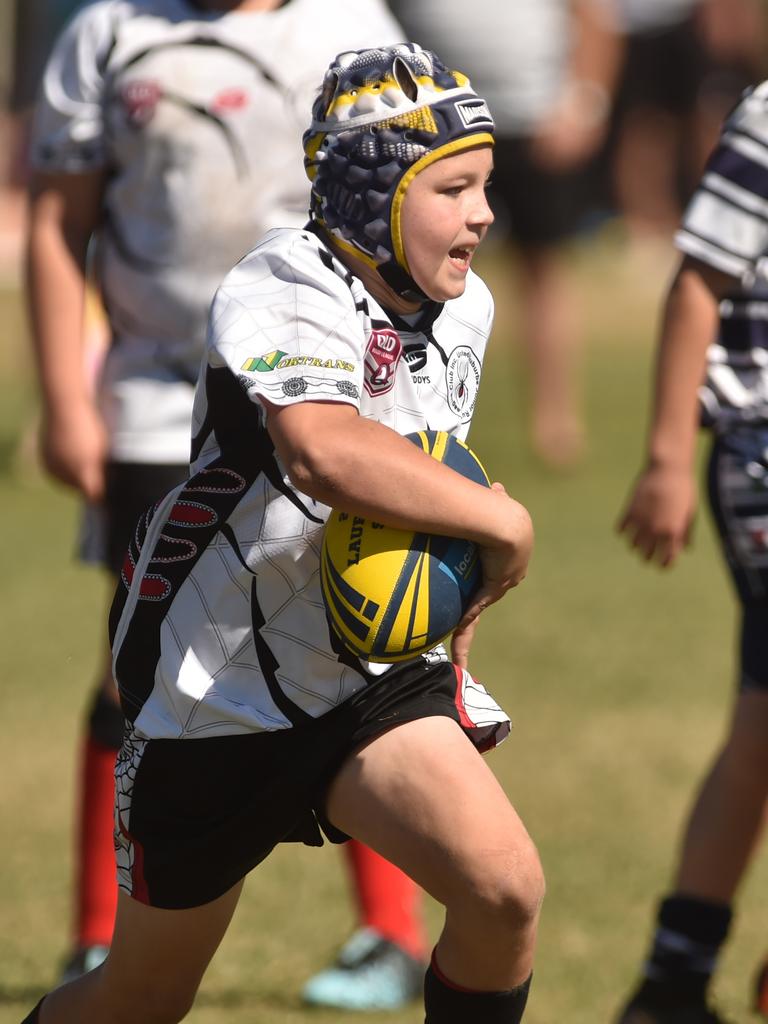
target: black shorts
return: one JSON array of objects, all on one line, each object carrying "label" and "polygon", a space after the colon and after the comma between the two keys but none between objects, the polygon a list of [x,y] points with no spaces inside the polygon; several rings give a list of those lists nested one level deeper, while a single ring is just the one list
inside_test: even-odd
[{"label": "black shorts", "polygon": [[189,474],[189,464],[156,464],[108,462],[105,468],[105,498],[102,506],[89,506],[82,532],[80,550],[84,560],[102,564],[117,577],[120,572],[129,540],[141,515],[176,486],[186,480]]},{"label": "black shorts", "polygon": [[555,173],[540,167],[531,157],[531,141],[528,137],[514,138],[499,137],[494,144],[494,168],[489,196],[489,202],[497,218],[497,225],[491,230],[504,231],[510,241],[524,249],[554,246],[575,236],[586,226],[588,218],[597,201],[597,188],[594,162],[576,169]]},{"label": "black shorts", "polygon": [[745,61],[735,60],[724,63],[709,52],[695,13],[673,25],[642,33],[631,34],[627,40],[625,57],[615,105],[616,116],[620,118],[629,110],[640,107],[653,109],[680,118],[690,117],[700,106],[714,102],[726,108],[736,103],[742,91],[760,77],[756,68],[750,68]]},{"label": "black shorts", "polygon": [[716,438],[710,456],[708,476],[710,502],[724,553],[742,608],[740,648],[740,687],[768,689],[768,427],[738,429]]},{"label": "black shorts", "polygon": [[208,738],[144,740],[135,731],[126,736],[116,764],[116,823],[115,840],[120,888],[141,902],[161,908],[178,909],[202,905],[225,893],[282,842],[300,842],[312,846],[323,846],[323,833],[334,844],[349,838],[326,819],[324,808],[329,785],[348,756],[369,739],[397,725],[427,717],[449,717],[461,725],[480,751],[488,749],[509,730],[508,723],[475,729],[468,721],[461,688],[461,673],[448,661],[432,665],[420,659],[400,665],[318,720],[286,730]]}]

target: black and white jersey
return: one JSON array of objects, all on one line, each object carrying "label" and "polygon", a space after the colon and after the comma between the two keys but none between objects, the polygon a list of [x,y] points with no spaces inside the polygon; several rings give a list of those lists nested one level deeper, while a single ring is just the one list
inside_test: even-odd
[{"label": "black and white jersey", "polygon": [[215,290],[231,267],[273,226],[301,226],[307,218],[309,187],[303,168],[302,134],[310,119],[312,104],[330,59],[341,50],[401,41],[402,32],[381,0],[290,0],[273,11],[206,12],[186,0],[99,0],[82,8],[60,37],[46,68],[33,130],[31,161],[37,170],[74,173],[106,169],[105,218],[97,246],[98,274],[114,338],[99,390],[113,459],[130,462],[185,463],[189,456],[189,426],[195,382],[204,345],[207,314]]},{"label": "black and white jersey", "polygon": [[719,337],[709,350],[707,377],[701,396],[705,420],[724,430],[733,424],[768,421],[768,81],[747,94],[726,121],[717,147],[711,157],[701,182],[686,211],[675,241],[680,250],[738,279],[740,283],[721,303]]},{"label": "black and white jersey", "polygon": [[[278,229],[270,233],[227,277],[213,302],[206,355],[195,399],[192,477],[142,520],[129,552],[113,613],[114,667],[125,709],[140,733],[151,738],[189,737],[286,728],[330,711],[391,667],[362,662],[343,650],[330,631],[321,597],[319,567],[322,529],[330,511],[293,487],[266,430],[262,400],[281,406],[306,401],[344,402],[402,434],[425,429],[445,430],[464,440],[474,411],[493,309],[489,291],[471,271],[463,295],[442,305],[429,303],[419,314],[402,320],[389,314],[310,229]],[[466,712],[488,722],[508,721],[490,697],[472,684],[473,706]],[[446,659],[445,649],[439,647],[427,657]]]}]

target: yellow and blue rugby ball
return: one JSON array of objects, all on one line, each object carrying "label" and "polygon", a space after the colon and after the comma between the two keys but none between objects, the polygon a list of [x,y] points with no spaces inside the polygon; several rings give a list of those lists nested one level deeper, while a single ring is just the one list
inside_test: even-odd
[{"label": "yellow and blue rugby ball", "polygon": [[[414,658],[441,643],[456,627],[481,581],[481,570],[476,545],[471,541],[392,528],[350,513],[333,510],[326,525],[321,554],[321,586],[330,624],[345,646],[358,657],[374,662],[396,662]],[[490,487],[485,469],[469,447],[444,431],[423,431],[405,436],[427,453],[469,479]]]}]

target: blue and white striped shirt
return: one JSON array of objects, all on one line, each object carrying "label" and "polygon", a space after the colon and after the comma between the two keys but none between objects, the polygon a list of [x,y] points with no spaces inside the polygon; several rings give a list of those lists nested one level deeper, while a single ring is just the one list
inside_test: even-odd
[{"label": "blue and white striped shirt", "polygon": [[721,301],[720,326],[716,342],[709,348],[707,378],[700,395],[706,421],[722,429],[738,423],[768,423],[768,80],[746,94],[725,123],[717,146],[710,158],[701,181],[685,213],[675,241],[681,251],[737,279],[732,292]]}]

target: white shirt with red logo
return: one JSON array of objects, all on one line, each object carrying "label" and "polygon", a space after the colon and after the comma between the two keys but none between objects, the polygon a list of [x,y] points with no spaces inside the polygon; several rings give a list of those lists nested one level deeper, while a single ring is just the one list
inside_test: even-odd
[{"label": "white shirt with red logo", "polygon": [[214,292],[230,268],[271,228],[306,223],[310,188],[303,169],[302,134],[310,121],[312,104],[329,62],[342,50],[399,42],[403,33],[381,0],[289,0],[273,11],[207,12],[185,0],[99,0],[83,7],[60,36],[46,68],[34,124],[30,161],[40,171],[75,173],[106,170],[105,218],[96,243],[97,268],[113,335],[100,392],[113,460],[132,462],[186,463],[189,456],[189,426],[195,382],[204,345],[207,315]]},{"label": "white shirt with red logo", "polygon": [[[288,728],[305,715],[317,719],[391,667],[362,662],[340,650],[330,633],[320,591],[319,558],[323,527],[330,510],[295,489],[275,452],[264,423],[263,401],[282,406],[304,401],[344,402],[402,434],[433,428],[466,438],[477,397],[481,367],[492,323],[493,303],[486,285],[470,271],[463,296],[443,304],[431,304],[407,321],[391,317],[311,230],[276,229],[233,269],[218,291],[212,307],[206,356],[194,403],[192,478],[165,500],[148,522],[141,523],[125,565],[122,613],[114,641],[116,679],[139,732],[154,739]],[[483,714],[504,716],[489,696]],[[428,657],[446,660],[445,649],[439,648]]]}]

